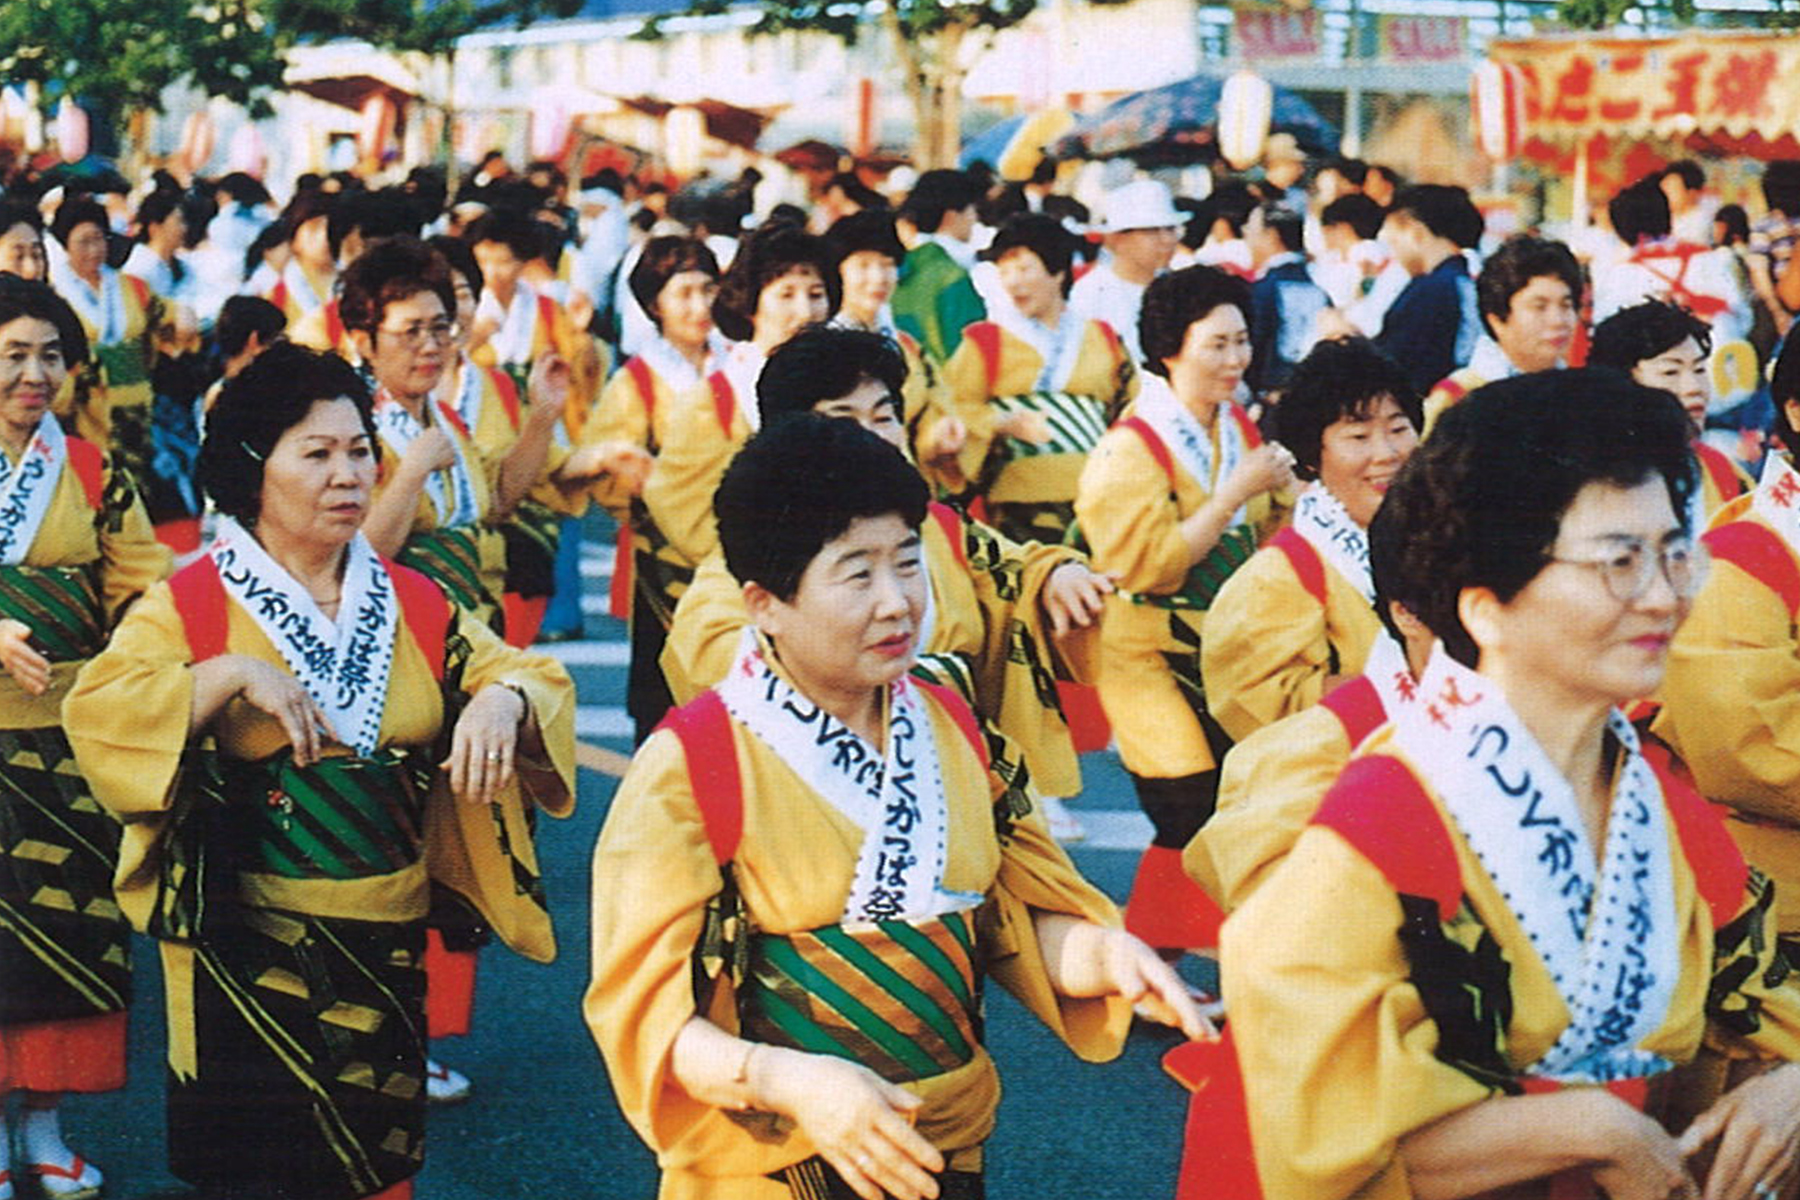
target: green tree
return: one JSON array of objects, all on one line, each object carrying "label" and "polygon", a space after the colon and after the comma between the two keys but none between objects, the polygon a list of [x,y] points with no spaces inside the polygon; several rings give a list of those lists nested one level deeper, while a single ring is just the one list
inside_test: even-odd
[{"label": "green tree", "polygon": [[[970,38],[986,39],[1025,20],[1038,7],[1038,0],[991,0],[985,3],[962,3],[943,0],[888,0],[868,12],[859,0],[755,0],[762,14],[747,36],[793,31],[822,32],[856,44],[871,18],[890,45],[915,117],[915,162],[923,168],[955,165],[960,148],[961,94],[966,72],[961,62]],[[712,15],[726,11],[726,0],[699,0],[682,15]],[[666,16],[649,19],[638,36],[651,39],[663,36]]]}]

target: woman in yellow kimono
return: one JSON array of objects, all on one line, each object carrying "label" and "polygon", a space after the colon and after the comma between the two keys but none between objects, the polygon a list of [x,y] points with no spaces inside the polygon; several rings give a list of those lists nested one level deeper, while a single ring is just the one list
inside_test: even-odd
[{"label": "woman in yellow kimono", "polygon": [[289,256],[262,296],[282,310],[290,330],[332,301],[337,279],[337,255],[331,239],[332,218],[341,201],[339,194],[316,189],[297,192],[283,213],[280,222],[286,230]]},{"label": "woman in yellow kimono", "polygon": [[[930,589],[930,613],[918,667],[933,681],[956,687],[980,714],[1016,745],[1039,792],[1049,796],[1076,796],[1082,787],[1079,764],[1057,701],[1057,680],[1089,681],[1101,607],[1111,583],[1090,571],[1079,553],[1067,547],[1012,543],[997,532],[934,502],[920,534]],[[853,419],[905,453],[908,446],[899,403],[906,365],[894,343],[875,333],[818,326],[803,331],[773,352],[758,384],[764,425],[800,411]],[[717,553],[703,563],[678,607],[663,658],[663,671],[678,704],[725,678],[749,619],[740,586]]]},{"label": "woman in yellow kimono", "polygon": [[1374,605],[1367,530],[1389,484],[1418,441],[1422,412],[1404,372],[1369,341],[1323,341],[1294,369],[1277,410],[1281,442],[1296,458],[1296,475],[1312,482],[1298,497],[1292,521],[1225,582],[1208,613],[1200,667],[1209,711],[1233,741],[1315,703],[1344,678],[1360,674],[1374,642],[1384,635]]},{"label": "woman in yellow kimono", "polygon": [[[85,334],[73,310],[45,284],[0,276],[0,521],[0,777],[6,782],[0,804],[0,930],[0,1099],[20,1093],[17,1133],[25,1157],[18,1176],[33,1179],[51,1200],[98,1195],[102,1175],[64,1144],[58,1115],[61,1093],[112,1091],[125,1085],[127,1005],[131,997],[129,928],[113,899],[119,824],[96,806],[82,775],[73,770],[60,705],[82,663],[100,650],[115,620],[138,594],[169,571],[169,553],[156,541],[131,483],[89,442],[65,436],[50,408],[72,365],[86,360]],[[0,1196],[12,1196],[11,1133],[0,1111]]]},{"label": "woman in yellow kimono", "polygon": [[151,411],[154,396],[150,376],[160,342],[171,334],[173,325],[162,298],[155,296],[142,280],[106,266],[108,220],[104,208],[87,197],[74,197],[61,204],[50,228],[66,252],[68,271],[56,281],[57,289],[80,316],[92,355],[89,367],[74,378],[74,432],[108,452],[113,462],[131,477],[140,493],[152,477]]},{"label": "woman in yellow kimono", "polygon": [[611,597],[611,614],[629,622],[632,649],[626,703],[641,743],[673,703],[657,663],[677,604],[693,577],[694,567],[672,545],[656,524],[642,494],[682,398],[697,394],[707,378],[722,368],[726,344],[713,325],[712,308],[719,288],[719,269],[711,250],[696,237],[652,237],[628,278],[634,296],[658,333],[611,378],[563,473],[570,479],[594,478],[591,495],[616,518],[620,530]]},{"label": "woman in yellow kimono", "polygon": [[1127,916],[1128,926],[1153,944],[1170,950],[1211,946],[1216,912],[1182,872],[1179,854],[1213,811],[1225,738],[1207,711],[1200,670],[1203,623],[1217,591],[1280,521],[1273,495],[1291,486],[1290,453],[1263,441],[1248,416],[1232,399],[1250,362],[1248,290],[1240,280],[1211,267],[1193,267],[1158,278],[1146,291],[1139,325],[1150,375],[1129,414],[1100,440],[1082,473],[1075,509],[1096,570],[1112,578],[1120,590],[1108,598],[1102,625],[1098,691],[1155,836],[1140,863]]},{"label": "woman in yellow kimono", "polygon": [[1085,1059],[1117,1054],[1134,1002],[1196,1037],[1210,1032],[1172,971],[1117,924],[1111,903],[1079,877],[1033,813],[994,810],[1007,787],[987,770],[973,716],[954,694],[907,677],[926,604],[918,537],[928,501],[924,482],[896,451],[851,422],[804,413],[771,425],[737,457],[718,491],[720,540],[756,621],[726,682],[682,709],[644,745],[617,794],[594,856],[594,970],[585,1010],[623,1112],[659,1156],[664,1199],[727,1195],[737,1198],[979,1196],[982,1153],[999,1101],[994,1065],[979,1041],[979,973],[990,972]]},{"label": "woman in yellow kimono", "polygon": [[510,943],[537,959],[555,953],[521,796],[563,815],[573,799],[573,686],[559,665],[510,650],[421,575],[380,558],[361,534],[379,452],[366,386],[339,358],[280,344],[232,381],[211,413],[200,476],[221,516],[219,537],[207,554],[134,605],[106,650],[85,666],[63,706],[76,756],[100,801],[126,821],[117,895],[134,924],[160,939],[168,1012],[169,1165],[176,1176],[224,1194],[405,1200],[424,1151],[424,950],[429,880],[469,896]]},{"label": "woman in yellow kimono", "polygon": [[731,340],[722,367],[708,375],[700,387],[684,393],[672,407],[666,437],[641,495],[647,510],[673,551],[690,569],[697,566],[718,547],[711,506],[713,492],[733,454],[760,425],[755,384],[769,353],[806,325],[825,322],[838,308],[840,289],[834,262],[822,240],[793,225],[771,222],[744,240],[722,282],[712,310],[721,333]]},{"label": "woman in yellow kimono", "polygon": [[962,477],[974,494],[984,497],[993,525],[1015,541],[1063,542],[1073,522],[1078,480],[1089,453],[1139,390],[1139,374],[1117,333],[1104,323],[1075,314],[1065,301],[1072,282],[1074,239],[1054,217],[1026,213],[1009,220],[983,255],[995,263],[1012,306],[1004,314],[969,326],[944,369],[949,412],[955,423],[942,423],[926,434],[927,466],[951,478]]},{"label": "woman in yellow kimono", "polygon": [[1644,742],[1616,707],[1657,688],[1671,638],[1704,574],[1682,524],[1690,478],[1687,422],[1669,398],[1604,370],[1527,375],[1481,389],[1445,414],[1388,495],[1405,531],[1401,589],[1441,641],[1411,701],[1362,746],[1287,859],[1225,924],[1222,964],[1262,1196],[1275,1200],[1357,1197],[1590,1196],[1782,1196],[1793,1182],[1800,1125],[1800,1067],[1784,1065],[1737,1087],[1675,1137],[1640,1110],[1705,1043],[1737,1059],[1800,1058],[1800,988],[1773,934],[1770,890],[1656,744]]},{"label": "woman in yellow kimono", "polygon": [[1655,729],[1682,755],[1703,795],[1730,808],[1728,827],[1747,857],[1775,881],[1779,928],[1791,949],[1800,950],[1800,742],[1800,659],[1796,659],[1796,613],[1800,613],[1800,524],[1793,519],[1800,500],[1800,476],[1793,464],[1800,437],[1800,351],[1784,347],[1773,371],[1774,430],[1786,452],[1771,449],[1755,490],[1723,510],[1703,539],[1713,558],[1712,571],[1672,649]]},{"label": "woman in yellow kimono", "polygon": [[[880,333],[898,345],[905,359],[906,375],[901,400],[901,418],[914,462],[924,462],[938,456],[920,441],[945,413],[941,378],[916,339],[897,327],[890,304],[907,251],[897,234],[895,216],[886,210],[866,209],[838,219],[823,236],[834,257],[843,291],[842,304],[833,325]],[[959,480],[949,487],[960,492],[966,484]]]},{"label": "woman in yellow kimono", "polygon": [[1693,449],[1701,486],[1690,495],[1690,527],[1697,533],[1705,529],[1724,507],[1750,490],[1753,485],[1747,474],[1730,456],[1703,440],[1706,418],[1712,395],[1709,364],[1712,344],[1711,327],[1688,311],[1665,301],[1647,300],[1612,314],[1595,329],[1588,357],[1588,366],[1608,367],[1628,373],[1641,384],[1671,392],[1682,405],[1693,425]]}]

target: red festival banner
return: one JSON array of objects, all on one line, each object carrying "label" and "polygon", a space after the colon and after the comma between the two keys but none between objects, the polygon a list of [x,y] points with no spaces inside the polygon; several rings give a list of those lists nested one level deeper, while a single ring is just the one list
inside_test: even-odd
[{"label": "red festival banner", "polygon": [[1800,127],[1800,90],[1791,82],[1800,77],[1800,39],[1771,35],[1726,33],[1643,39],[1547,38],[1495,41],[1486,49],[1490,60],[1516,68],[1522,81],[1523,118],[1527,135],[1563,145],[1597,133],[1626,138],[1703,136],[1740,139],[1754,135],[1771,141]]},{"label": "red festival banner", "polygon": [[1245,60],[1262,62],[1285,59],[1316,59],[1322,50],[1321,29],[1317,12],[1311,9],[1300,11],[1277,5],[1242,5],[1233,10],[1237,53]]}]

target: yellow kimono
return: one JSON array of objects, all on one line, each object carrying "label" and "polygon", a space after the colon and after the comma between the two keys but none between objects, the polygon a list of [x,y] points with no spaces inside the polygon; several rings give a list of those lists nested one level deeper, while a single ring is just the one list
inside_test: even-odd
[{"label": "yellow kimono", "polygon": [[[1092,627],[1058,641],[1050,637],[1040,606],[1043,586],[1058,567],[1082,557],[1071,549],[1010,541],[984,525],[964,521],[946,506],[936,505],[920,532],[930,579],[933,620],[924,656],[960,660],[946,672],[957,675],[977,712],[1017,744],[1040,792],[1059,796],[1079,794],[1081,774],[1068,729],[1056,702],[1055,680],[1090,681],[1098,631]],[[683,704],[724,677],[737,652],[741,631],[749,622],[738,584],[717,552],[701,565],[678,606],[660,664],[676,703]]]},{"label": "yellow kimono", "polygon": [[718,549],[717,532],[712,510],[712,496],[732,457],[747,442],[755,428],[757,397],[732,377],[744,373],[719,370],[712,372],[700,385],[679,396],[669,408],[665,436],[641,498],[649,518],[667,540],[670,555],[692,570]]},{"label": "yellow kimono", "polygon": [[140,489],[150,480],[153,451],[151,436],[153,390],[150,374],[161,349],[172,346],[174,320],[168,305],[139,278],[102,266],[100,292],[92,292],[77,278],[63,288],[84,328],[91,350],[91,363],[73,374],[57,406],[64,416],[63,404],[73,403],[74,433],[106,451],[118,468],[127,472]]},{"label": "yellow kimono", "polygon": [[1794,605],[1800,602],[1800,560],[1746,496],[1722,509],[1705,540],[1714,554],[1710,573],[1672,645],[1653,731],[1669,742],[1687,763],[1702,794],[1728,808],[1728,827],[1749,860],[1775,880],[1779,927],[1784,934],[1800,934],[1800,663]]},{"label": "yellow kimono", "polygon": [[[1194,564],[1178,524],[1204,504],[1217,479],[1198,480],[1171,459],[1168,466],[1128,419],[1110,430],[1088,458],[1074,507],[1096,571],[1115,577],[1121,592],[1106,598],[1097,686],[1126,768],[1136,776],[1173,779],[1213,769],[1215,759],[1196,712],[1205,706],[1201,676],[1202,631],[1213,595],[1227,577],[1253,554],[1256,544],[1277,526],[1282,515],[1266,493],[1248,502],[1246,524],[1232,528],[1202,563]],[[1249,419],[1222,409],[1215,416],[1212,433],[1216,443],[1222,422]]]},{"label": "yellow kimono", "polygon": [[1424,423],[1421,436],[1428,436],[1443,413],[1460,402],[1471,392],[1491,381],[1484,374],[1471,367],[1464,367],[1454,372],[1434,386],[1424,399],[1423,406]]},{"label": "yellow kimono", "polygon": [[287,332],[288,339],[296,344],[323,351],[335,353],[354,364],[360,360],[341,318],[338,298],[333,296],[324,303],[291,318]]},{"label": "yellow kimono", "polygon": [[[469,467],[469,482],[477,511],[474,521],[445,524],[451,513],[441,513],[428,487],[421,490],[410,531],[395,560],[428,574],[462,609],[491,626],[499,620],[506,565],[505,543],[499,531],[487,522],[501,459],[489,457],[459,416],[445,404],[427,400],[425,411],[432,423],[441,423],[460,449],[463,460]],[[395,477],[391,467],[383,467],[373,493],[378,498]],[[454,495],[453,471],[437,472],[449,497]],[[384,455],[397,462],[399,450],[384,438]]]},{"label": "yellow kimono", "polygon": [[336,274],[316,275],[304,268],[298,260],[290,260],[275,283],[263,297],[281,309],[290,331],[299,329],[304,318],[322,308],[335,294]]},{"label": "yellow kimono", "polygon": [[[564,307],[550,296],[533,290],[529,285],[519,282],[512,307],[522,307],[530,329],[512,345],[498,345],[494,337],[471,350],[468,357],[480,366],[501,368],[514,378],[521,396],[526,396],[532,365],[545,355],[556,354],[568,363],[574,378],[565,404],[564,427],[570,439],[578,438],[599,390],[604,363],[592,337],[575,328]],[[483,295],[484,305],[492,296]]]},{"label": "yellow kimono", "polygon": [[1360,674],[1373,642],[1383,631],[1368,598],[1289,525],[1225,581],[1208,613],[1201,651],[1201,669],[1209,711],[1234,741],[1319,702],[1330,678]]},{"label": "yellow kimono", "polygon": [[[1388,727],[1367,740],[1289,856],[1225,923],[1222,945],[1222,985],[1230,1003],[1262,1193],[1268,1200],[1401,1200],[1412,1195],[1396,1143],[1410,1132],[1494,1096],[1513,1093],[1572,1021],[1569,1008],[1499,888]],[[1800,989],[1777,963],[1766,880],[1746,868],[1703,801],[1658,768],[1672,852],[1673,927],[1680,966],[1663,1021],[1632,1046],[1673,1063],[1687,1062],[1705,1045],[1735,1058],[1800,1058]],[[1420,836],[1435,823],[1442,836]]]},{"label": "yellow kimono", "polygon": [[1235,911],[1285,858],[1359,744],[1387,719],[1380,689],[1365,675],[1337,687],[1319,703],[1256,730],[1232,747],[1224,759],[1216,811],[1182,852],[1183,870],[1227,912]]},{"label": "yellow kimono", "polygon": [[[587,1022],[606,1061],[620,1109],[658,1155],[662,1200],[791,1200],[787,1184],[763,1178],[813,1156],[813,1147],[786,1123],[726,1113],[691,1100],[670,1078],[670,1051],[681,1028],[697,1011],[694,967],[710,902],[721,892],[722,878],[696,803],[684,749],[673,732],[663,729],[643,744],[616,795],[596,848],[593,873],[593,975],[584,1006]],[[1065,913],[1116,926],[1113,904],[1081,878],[1033,811],[1016,817],[1004,839],[996,834],[993,801],[1007,786],[983,767],[960,720],[938,697],[928,696],[930,731],[938,748],[948,812],[943,887],[988,898],[975,911],[976,962],[1086,1060],[1102,1061],[1118,1054],[1130,1019],[1129,1005],[1115,999],[1069,999],[1052,991],[1032,922],[1033,912]],[[754,933],[779,937],[840,926],[864,834],[758,737],[731,718],[728,729],[741,778],[743,835],[729,868]],[[953,1170],[979,1170],[980,1147],[993,1128],[999,1088],[994,1063],[977,1041],[964,1065],[900,1084],[924,1099],[915,1127],[944,1154]],[[728,1030],[737,1031],[736,997],[728,976],[721,976],[705,1015]]]},{"label": "yellow kimono", "polygon": [[[1104,432],[1138,394],[1139,380],[1135,364],[1110,326],[1066,312],[1057,331],[1037,330],[1063,350],[1055,363],[1046,363],[1045,352],[1009,328],[987,321],[970,325],[943,370],[949,412],[963,419],[968,437],[957,457],[958,470],[974,491],[985,496],[995,526],[1015,540],[1062,541],[1068,528],[1084,462]],[[1003,414],[1025,414],[1043,420],[1049,440],[1037,444],[1017,437],[996,438],[995,422]]]}]

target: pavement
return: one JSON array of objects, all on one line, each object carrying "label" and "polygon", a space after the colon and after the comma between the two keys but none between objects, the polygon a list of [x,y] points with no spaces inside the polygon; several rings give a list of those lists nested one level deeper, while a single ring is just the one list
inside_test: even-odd
[{"label": "pavement", "polygon": [[[437,1043],[436,1058],[469,1074],[475,1089],[466,1103],[432,1110],[417,1200],[474,1200],[527,1195],[534,1200],[651,1200],[657,1187],[653,1157],[619,1114],[579,1008],[588,966],[588,861],[620,773],[629,761],[632,729],[623,705],[628,653],[623,626],[605,613],[613,540],[609,521],[599,514],[589,519],[583,555],[585,638],[541,647],[569,666],[581,700],[576,724],[582,744],[577,813],[568,820],[539,823],[539,851],[561,952],[555,963],[535,965],[496,947],[482,953],[473,1034]],[[988,1193],[995,1200],[1143,1200],[1173,1195],[1186,1093],[1161,1071],[1159,1059],[1178,1035],[1139,1022],[1117,1061],[1083,1064],[999,987],[988,989],[987,1036],[1005,1085],[998,1126],[987,1153]],[[107,1172],[107,1196],[138,1200],[179,1188],[166,1169],[163,1142],[163,1006],[154,945],[140,937],[135,948],[138,1000],[133,1009],[129,1085],[117,1094],[67,1098],[64,1125],[72,1146]],[[1079,869],[1106,892],[1122,902],[1151,828],[1136,808],[1129,780],[1110,751],[1083,756],[1084,792],[1069,803],[1091,834],[1069,849]],[[1189,957],[1182,972],[1198,983],[1211,983],[1210,963]]]}]

